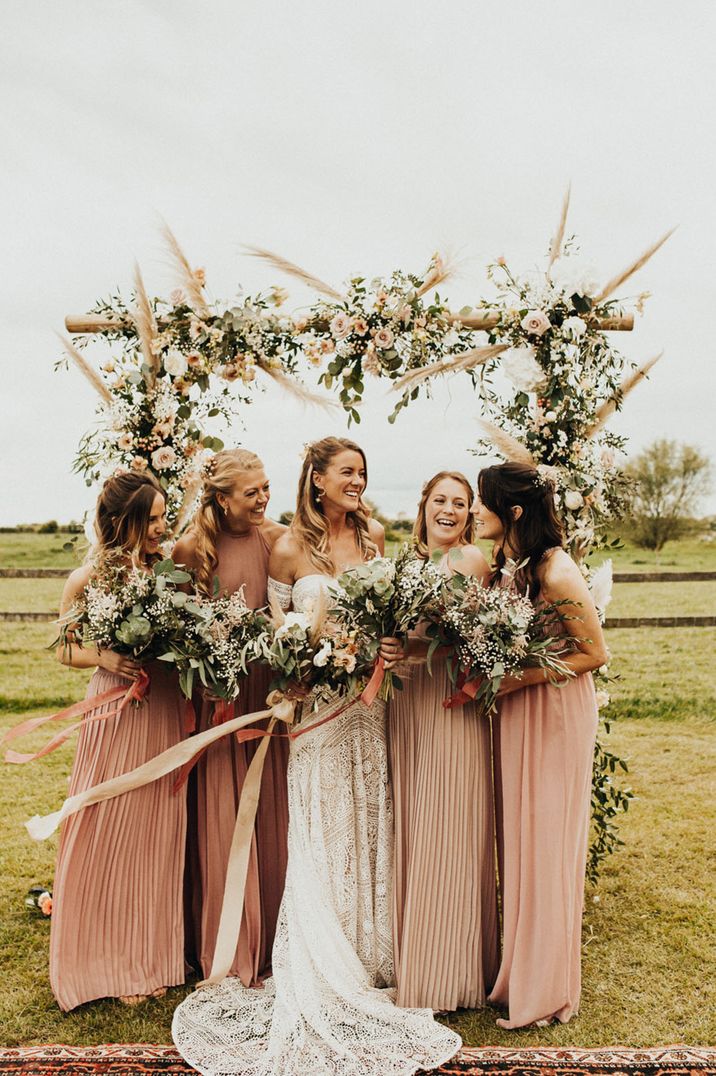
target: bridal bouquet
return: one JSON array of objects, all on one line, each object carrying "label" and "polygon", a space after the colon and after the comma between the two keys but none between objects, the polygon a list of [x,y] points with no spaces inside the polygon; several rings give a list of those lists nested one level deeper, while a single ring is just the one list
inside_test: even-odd
[{"label": "bridal bouquet", "polygon": [[[382,636],[405,637],[438,601],[445,578],[434,562],[424,560],[416,556],[411,547],[406,545],[399,552],[395,561],[389,558],[381,557],[347,570],[338,579],[339,594],[334,606],[334,613],[348,626],[365,638],[375,666]],[[380,693],[382,698],[389,698],[394,688],[403,688],[399,677],[391,671],[384,671],[379,664],[376,675],[382,675]]]},{"label": "bridal bouquet", "polygon": [[240,589],[230,595],[210,599],[196,595],[177,594],[178,603],[183,615],[184,632],[173,639],[171,646],[160,656],[161,660],[174,663],[178,671],[181,690],[187,698],[191,698],[196,678],[215,697],[228,701],[238,697],[241,682],[251,662],[263,657],[268,622],[264,616],[246,605],[243,593]]},{"label": "bridal bouquet", "polygon": [[439,609],[427,631],[431,641],[427,662],[438,647],[448,647],[447,667],[451,681],[459,690],[444,704],[449,707],[475,699],[485,715],[493,709],[502,680],[507,675],[519,675],[524,668],[538,667],[557,675],[571,675],[570,670],[560,658],[571,649],[569,639],[554,630],[562,618],[556,605],[534,606],[528,598],[507,587],[486,588],[478,578],[457,574],[444,580]]},{"label": "bridal bouquet", "polygon": [[75,604],[62,619],[58,638],[52,646],[95,646],[100,650],[111,649],[145,662],[162,656],[175,639],[181,638],[185,630],[185,618],[181,610],[186,602],[186,594],[177,590],[176,585],[191,581],[190,574],[177,568],[169,558],[156,563],[150,572],[113,559],[99,566]]},{"label": "bridal bouquet", "polygon": [[310,612],[289,612],[282,615],[263,638],[263,658],[276,673],[272,686],[283,692],[298,688],[303,692],[313,691],[316,701],[334,694],[346,695],[356,693],[365,678],[365,670],[370,667],[372,655],[366,640],[357,629],[329,618],[327,601],[323,597]]}]

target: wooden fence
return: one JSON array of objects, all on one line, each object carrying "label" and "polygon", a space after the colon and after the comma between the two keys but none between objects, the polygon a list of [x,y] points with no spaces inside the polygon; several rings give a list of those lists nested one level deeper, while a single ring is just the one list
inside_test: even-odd
[{"label": "wooden fence", "polygon": [[[607,618],[605,624],[606,629],[654,627],[693,627],[716,626],[716,615],[700,615],[696,616],[619,617]],[[700,582],[716,580],[716,571],[684,572],[630,572],[614,572],[614,583],[657,583],[696,581]],[[67,568],[16,568],[0,567],[0,578],[53,578],[67,576]],[[0,621],[9,622],[51,622],[57,618],[57,611],[38,612],[0,611]]]}]

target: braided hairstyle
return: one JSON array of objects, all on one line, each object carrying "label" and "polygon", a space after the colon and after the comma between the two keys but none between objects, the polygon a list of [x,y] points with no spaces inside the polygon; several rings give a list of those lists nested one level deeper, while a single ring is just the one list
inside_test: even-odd
[{"label": "braided hairstyle", "polygon": [[209,596],[213,595],[213,582],[218,566],[218,557],[216,549],[217,538],[221,530],[221,509],[218,497],[219,493],[229,497],[240,478],[248,472],[263,468],[263,463],[256,454],[244,449],[223,449],[213,455],[204,467],[204,479],[200,503],[191,525],[191,532],[196,541],[195,552],[198,565],[196,572],[196,582],[199,590]]}]

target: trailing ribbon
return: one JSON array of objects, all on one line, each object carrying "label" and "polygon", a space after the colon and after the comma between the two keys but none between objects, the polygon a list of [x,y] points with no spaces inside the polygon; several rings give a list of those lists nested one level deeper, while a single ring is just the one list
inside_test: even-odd
[{"label": "trailing ribbon", "polygon": [[[0,738],[0,743],[11,741],[27,734],[45,724],[79,716],[83,719],[58,733],[37,751],[31,754],[22,754],[9,749],[5,754],[5,761],[14,764],[24,764],[45,756],[59,747],[80,727],[91,722],[105,720],[116,717],[130,701],[140,703],[146,694],[150,681],[147,671],[142,667],[135,679],[126,687],[117,687],[74,704],[52,715],[29,719],[9,730]],[[109,703],[118,703],[105,712],[94,714],[88,718],[83,717],[90,711]]]},{"label": "trailing ribbon", "polygon": [[[212,984],[224,978],[230,970],[238,941],[243,913],[247,872],[265,758],[271,738],[284,735],[294,739],[336,718],[355,701],[351,696],[330,713],[298,730],[285,733],[273,732],[277,721],[293,724],[295,703],[276,690],[267,698],[268,709],[224,721],[170,748],[135,769],[68,798],[60,810],[44,817],[35,816],[25,824],[29,833],[36,841],[48,838],[64,820],[87,806],[110,799],[153,782],[180,767],[190,767],[210,745],[228,735],[236,734],[239,740],[263,738],[248,768],[241,793],[228,861],[222,906],[213,961],[209,976],[199,986]],[[248,729],[248,725],[269,717],[267,729]]]},{"label": "trailing ribbon", "polygon": [[382,657],[379,656],[376,661],[372,675],[361,695],[361,700],[368,706],[372,705],[378,695],[383,683],[385,676],[385,663]]}]

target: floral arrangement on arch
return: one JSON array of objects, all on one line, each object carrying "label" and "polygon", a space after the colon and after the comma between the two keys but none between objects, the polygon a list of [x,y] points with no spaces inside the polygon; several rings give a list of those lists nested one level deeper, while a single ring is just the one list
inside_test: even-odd
[{"label": "floral arrangement on arch", "polygon": [[[222,440],[205,432],[206,421],[221,415],[226,420],[236,413],[238,405],[250,403],[260,369],[301,398],[312,398],[296,382],[300,349],[292,319],[278,312],[288,295],[280,288],[238,300],[233,306],[210,305],[205,297],[205,270],[192,269],[171,232],[165,228],[165,236],[183,282],[166,300],[148,298],[138,267],[135,273],[135,290],[129,303],[118,294],[98,303],[89,314],[91,329],[79,338],[77,347],[65,340],[66,352],[97,390],[101,398],[96,425],[81,440],[74,467],[90,485],[118,468],[152,471],[166,493],[168,518],[176,532],[188,517],[201,481],[201,468],[208,454],[223,447]],[[90,338],[89,331],[115,345],[97,373],[82,353]]]},{"label": "floral arrangement on arch", "polygon": [[[454,322],[448,304],[435,292],[429,300],[424,297],[450,275],[436,253],[422,276],[396,271],[387,278],[367,279],[361,276],[351,277],[344,295],[331,291],[330,298],[319,300],[297,324],[304,353],[313,365],[328,363],[319,381],[328,388],[337,387],[339,401],[353,422],[361,421],[357,407],[363,396],[366,376],[397,381],[411,370],[425,368],[450,356],[461,355],[471,348],[474,332]],[[393,422],[400,409],[418,395],[419,388],[411,388],[398,402],[388,421]]]}]

